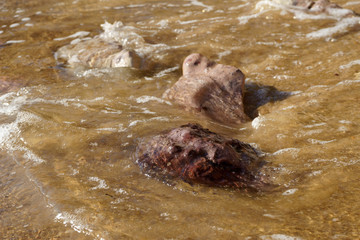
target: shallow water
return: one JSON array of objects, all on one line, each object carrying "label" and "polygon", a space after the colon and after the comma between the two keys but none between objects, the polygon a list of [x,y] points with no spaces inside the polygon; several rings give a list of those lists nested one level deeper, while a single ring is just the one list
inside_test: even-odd
[{"label": "shallow water", "polygon": [[[247,1],[243,0],[213,1],[156,1],[134,0],[12,1],[0,2],[0,80],[7,84],[0,96],[0,231],[3,239],[282,239],[360,239],[360,189],[359,185],[360,157],[359,145],[360,141],[360,60],[358,48],[360,41],[360,18],[310,14],[285,5],[287,1]],[[133,160],[136,144],[142,138],[188,122],[197,122],[214,131],[252,144],[262,151],[269,163],[266,167],[272,181],[277,187],[269,191],[254,193],[189,184],[179,181],[169,182],[149,177],[141,172]],[[189,113],[161,98],[163,92],[180,77],[182,60],[191,52],[199,52],[219,62],[239,67],[246,75],[246,111],[254,120],[242,125],[222,125],[202,116]],[[105,22],[121,21],[132,36],[127,43],[153,61],[149,70],[122,69],[75,69],[56,61],[54,55],[57,49],[78,37],[92,37],[103,32],[101,25]],[[335,2],[344,7],[360,12],[360,1],[339,1]]]}]

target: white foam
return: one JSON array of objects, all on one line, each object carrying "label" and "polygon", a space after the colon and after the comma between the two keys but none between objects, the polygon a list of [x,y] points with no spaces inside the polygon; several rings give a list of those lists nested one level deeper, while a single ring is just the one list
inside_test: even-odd
[{"label": "white foam", "polygon": [[129,123],[129,127],[131,127],[137,125],[139,123],[144,122],[146,121],[138,120],[134,120],[136,121],[132,121]]},{"label": "white foam", "polygon": [[44,103],[57,105],[61,105],[65,107],[69,107],[70,106],[78,108],[80,108],[85,111],[89,110],[88,109],[88,108],[84,103],[94,102],[99,101],[95,99],[91,100],[81,100],[76,98],[68,99],[53,100],[38,98],[35,99],[31,100],[28,100],[28,102],[33,104],[40,103]]},{"label": "white foam", "polygon": [[[173,105],[170,102],[154,96],[148,96],[144,95],[146,96],[142,96],[135,99],[136,102],[139,103],[146,103],[150,101],[155,101],[161,103],[165,103],[169,105]],[[131,100],[134,97],[130,97]]]},{"label": "white foam", "polygon": [[[191,24],[199,22],[221,22],[221,20],[226,20],[226,18],[224,17],[212,17],[214,18],[210,18],[198,20],[179,21],[177,22],[182,25],[188,24]],[[191,36],[196,36],[196,34],[195,34]],[[206,33],[210,33],[209,31]]]},{"label": "white foam", "polygon": [[[211,226],[211,230],[212,229],[216,231],[231,233],[235,232],[234,231],[229,229],[226,229],[222,227],[215,226]],[[175,217],[175,221],[177,219],[176,215]],[[165,219],[167,220],[171,219],[169,218]],[[170,217],[170,214],[169,215]]]},{"label": "white foam", "polygon": [[233,52],[230,50],[225,50],[225,51],[218,53],[218,60],[220,60],[225,56],[227,56],[231,54]]},{"label": "white foam", "polygon": [[338,8],[333,8],[327,9],[327,15],[326,13],[314,14],[314,11],[310,10],[310,11],[307,10],[302,7],[294,6],[292,6],[292,0],[262,0],[264,1],[259,1],[257,5],[256,4],[256,9],[261,10],[267,9],[270,8],[268,7],[273,8],[284,11],[282,12],[284,13],[289,12],[293,14],[295,19],[303,20],[306,19],[314,19],[312,20],[321,19],[339,19],[352,12],[351,10]]},{"label": "white foam", "polygon": [[155,24],[157,25],[161,28],[165,28],[168,27],[168,22],[170,22],[166,19],[167,20],[164,19],[162,20],[161,20],[157,23]]},{"label": "white foam", "polygon": [[11,28],[12,28],[20,26],[20,24],[18,23],[14,23],[8,26]]},{"label": "white foam", "polygon": [[319,163],[326,162],[326,163],[330,162],[334,163],[338,166],[347,166],[358,165],[356,164],[360,163],[360,159],[347,159],[343,161],[342,161],[337,158],[333,158],[331,159],[316,159],[312,160],[312,162]]},{"label": "white foam", "polygon": [[68,63],[72,64],[76,63],[80,63],[81,62],[78,57],[78,55],[72,55],[68,61]]},{"label": "white foam", "polygon": [[12,148],[11,146],[14,142],[13,137],[15,135],[19,135],[20,131],[18,128],[17,123],[15,122],[13,123],[0,125],[0,149],[6,150],[8,147],[8,150]]},{"label": "white foam", "polygon": [[245,7],[246,6],[250,5],[250,2],[246,2],[245,4],[239,5],[235,7],[231,7],[227,9],[231,11],[233,10],[237,10]]},{"label": "white foam", "polygon": [[343,80],[345,81],[340,81],[340,82],[335,85],[337,86],[344,85],[348,86],[349,85],[360,83],[360,80]]},{"label": "white foam", "polygon": [[25,140],[20,137],[21,132],[20,125],[25,122],[28,123],[36,121],[39,121],[39,117],[31,113],[25,112],[19,112],[15,120],[11,123],[5,124],[0,125],[0,149],[9,153],[13,156],[15,152],[22,152],[24,159],[28,160],[36,164],[39,164],[45,162],[45,160],[41,158],[25,146],[27,145]]},{"label": "white foam", "polygon": [[117,189],[114,189],[116,193],[125,195],[129,195],[127,191],[121,188]]},{"label": "white foam", "polygon": [[292,153],[290,154],[294,157],[296,157],[300,150],[301,149],[295,148],[283,148],[285,149],[281,149],[273,153],[272,155],[280,155],[286,153]]},{"label": "white foam", "polygon": [[[79,42],[92,39],[91,37],[85,37],[83,38],[77,38],[73,39],[70,43],[72,45],[79,43]],[[78,52],[81,53],[81,50]],[[83,52],[85,50],[84,48]]]},{"label": "white foam", "polygon": [[89,179],[88,177],[89,181],[93,181],[98,183],[98,185],[94,187],[91,188],[91,190],[102,189],[109,189],[109,187],[106,183],[106,181],[97,177],[89,177]]},{"label": "white foam", "polygon": [[123,113],[123,111],[109,108],[104,109],[106,110],[101,110],[102,113],[109,114],[117,114],[119,115]]},{"label": "white foam", "polygon": [[207,5],[202,2],[201,2],[197,0],[190,0],[191,4],[192,5],[197,6],[204,7],[206,11],[210,11],[214,9],[214,7],[212,6]]},{"label": "white foam", "polygon": [[318,171],[314,171],[309,174],[309,176],[317,176],[323,173],[323,171],[321,170],[316,170]]},{"label": "white foam", "polygon": [[[115,40],[122,43],[122,45],[126,46],[125,45],[129,40],[130,39],[135,39],[138,42],[144,42],[144,39],[139,35],[134,32],[132,27],[125,27],[121,21],[117,21],[112,24],[111,24],[106,21],[105,20],[105,24],[100,24],[104,31],[100,36],[104,39],[109,40]],[[125,39],[123,38],[126,34],[127,32],[129,36],[129,39]]]},{"label": "white foam", "polygon": [[290,7],[288,11],[294,14],[294,19],[303,20],[311,19],[312,20],[318,20],[331,19],[336,20],[336,17],[330,15],[324,14],[326,13],[316,14],[312,14],[311,11],[307,12],[302,9],[292,9]]},{"label": "white foam", "polygon": [[336,140],[336,139],[326,141],[314,139],[308,139],[307,141],[313,144],[320,144],[322,145],[327,144],[333,142],[337,141]]},{"label": "white foam", "polygon": [[288,5],[287,0],[286,1],[278,0],[262,0],[257,3],[255,7],[256,10],[261,11],[267,10],[271,8],[281,9],[285,9],[285,6]]},{"label": "white foam", "polygon": [[147,120],[136,120],[132,121],[129,123],[129,127],[132,127],[138,124],[139,123],[144,123],[154,121],[169,122],[169,118],[165,117],[154,117],[152,118],[151,118]]},{"label": "white foam", "polygon": [[296,108],[299,106],[294,105],[291,105],[287,106],[281,109],[283,110],[287,110]]},{"label": "white foam", "polygon": [[142,108],[142,113],[146,114],[150,114],[155,115],[156,113],[157,112],[153,112],[149,110],[146,108]]},{"label": "white foam", "polygon": [[96,130],[99,132],[105,132],[103,131],[108,132],[125,132],[126,130],[126,129],[121,127],[119,128],[112,128],[108,127],[110,128],[97,128]]},{"label": "white foam", "polygon": [[27,98],[25,95],[20,95],[22,96],[17,97],[17,94],[15,92],[11,92],[0,96],[0,103],[1,101],[2,105],[0,105],[0,113],[8,115],[13,115],[18,112],[21,107],[25,102]]},{"label": "white foam", "polygon": [[89,235],[94,231],[88,226],[90,225],[85,224],[80,218],[73,214],[71,214],[67,212],[56,214],[55,221],[60,221],[65,225],[67,226],[68,225],[77,232],[79,233],[83,233],[87,235]]},{"label": "white foam", "polygon": [[345,69],[350,68],[355,65],[360,65],[360,59],[356,60],[354,60],[348,63],[348,64],[342,65],[338,68],[342,70]]},{"label": "white foam", "polygon": [[268,2],[279,3],[277,4],[287,5],[291,5],[293,1],[291,0],[271,0]]},{"label": "white foam", "polygon": [[[279,47],[283,45],[281,43],[273,42],[275,41],[270,42],[256,41],[256,44],[259,45],[270,46],[274,46]],[[271,69],[269,65],[266,70],[267,70]],[[279,67],[276,66],[271,66],[276,69],[277,68]]]},{"label": "white foam", "polygon": [[45,160],[40,157],[36,154],[30,150],[24,147],[22,147],[17,149],[25,151],[24,152],[23,157],[28,160],[29,160],[34,163],[37,164],[39,164],[45,162]]},{"label": "white foam", "polygon": [[104,75],[104,74],[108,74],[112,72],[113,71],[109,68],[92,68],[94,69],[90,69],[83,71],[81,71],[76,74],[78,78],[79,77],[92,77],[90,76],[100,77]]},{"label": "white foam", "polygon": [[305,125],[304,128],[310,128],[322,126],[326,125],[326,123],[317,123],[315,124]]},{"label": "white foam", "polygon": [[257,13],[249,15],[242,16],[238,17],[239,23],[240,24],[244,24],[248,23],[249,20],[255,18],[257,18],[266,12],[267,12],[267,10],[265,11],[261,11]]},{"label": "white foam", "polygon": [[295,77],[296,76],[282,75],[274,75],[273,78],[281,81],[283,80],[294,79]]},{"label": "white foam", "polygon": [[352,124],[352,122],[347,120],[339,120],[339,123],[346,124]]},{"label": "white foam", "polygon": [[200,20],[195,20],[181,21],[179,19],[178,23],[182,25],[191,24],[202,21]]},{"label": "white foam", "polygon": [[[303,11],[296,7],[292,7],[292,0],[262,0],[257,3],[255,9],[262,12],[266,12],[271,9],[275,9],[283,11],[281,12],[282,16],[288,12],[290,12],[296,15],[295,19],[296,18],[301,18],[303,15],[303,18],[313,18],[311,17],[316,15],[311,15],[307,14]],[[297,14],[301,14],[298,17]]]},{"label": "white foam", "polygon": [[360,17],[354,17],[350,18],[344,18],[337,22],[335,26],[327,28],[325,28],[306,34],[306,37],[309,38],[320,38],[329,37],[333,35],[338,33],[342,33],[346,32],[349,27],[360,24]]},{"label": "white foam", "polygon": [[141,31],[135,27],[129,26],[124,26],[122,22],[118,21],[111,24],[105,21],[105,23],[100,25],[103,29],[105,31],[98,36],[106,41],[115,42],[124,47],[135,50],[139,55],[143,57],[147,56],[147,57],[151,56],[154,58],[160,59],[164,56],[162,54],[158,54],[159,51],[164,50],[170,48],[165,44],[152,44],[146,43],[143,37],[136,32]]},{"label": "white foam", "polygon": [[343,5],[344,6],[349,6],[356,5],[360,4],[360,1],[351,1],[353,2],[348,2]]},{"label": "white foam", "polygon": [[8,44],[21,43],[25,42],[25,40],[9,40],[5,43]]},{"label": "white foam", "polygon": [[282,195],[287,196],[288,195],[292,195],[297,191],[299,190],[295,188],[293,189],[289,189],[282,193]]},{"label": "white foam", "polygon": [[353,11],[350,10],[345,8],[328,8],[326,12],[332,16],[340,18],[347,17],[345,16],[349,15],[353,14]]},{"label": "white foam", "polygon": [[302,238],[290,236],[282,234],[273,234],[271,235],[264,235],[259,237],[263,240],[302,240]]},{"label": "white foam", "polygon": [[[146,5],[144,4],[132,4],[134,5],[129,5],[125,6],[128,8],[143,7]],[[123,6],[116,6],[118,7],[114,7],[114,9],[119,10],[120,9],[124,9],[125,7]]]},{"label": "white foam", "polygon": [[154,77],[144,77],[146,78],[144,79],[149,81],[154,79],[155,78],[160,78],[165,76],[169,73],[175,71],[179,69],[179,66],[174,66],[176,67],[169,68],[161,71],[154,75]]},{"label": "white foam", "polygon": [[262,126],[265,126],[265,123],[264,123],[266,119],[264,118],[266,117],[260,116],[257,117],[253,120],[251,124],[253,128],[257,129]]},{"label": "white foam", "polygon": [[77,32],[71,35],[64,37],[60,38],[56,38],[53,40],[57,41],[60,41],[65,40],[71,38],[75,38],[88,36],[90,33],[91,32],[84,31],[81,31]]},{"label": "white foam", "polygon": [[308,90],[310,90],[320,88],[327,88],[330,86],[326,85],[315,85],[308,88]]},{"label": "white foam", "polygon": [[274,215],[270,214],[263,214],[264,217],[272,218],[273,219],[277,219],[278,217]]},{"label": "white foam", "polygon": [[295,137],[300,137],[309,136],[314,134],[318,134],[324,131],[323,129],[315,129],[306,131],[301,130],[293,135],[297,136]]}]

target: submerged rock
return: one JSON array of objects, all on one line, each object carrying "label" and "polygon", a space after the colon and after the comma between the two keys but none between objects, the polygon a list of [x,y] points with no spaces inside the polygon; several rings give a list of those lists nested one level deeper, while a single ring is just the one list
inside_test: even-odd
[{"label": "submerged rock", "polygon": [[27,83],[18,79],[14,79],[7,76],[1,76],[0,74],[0,94],[6,93],[9,92],[18,90],[20,88],[26,84]]},{"label": "submerged rock", "polygon": [[[314,1],[310,0],[293,0],[293,3],[292,1],[293,6],[297,6],[302,8],[307,9],[310,11],[318,13],[323,13],[323,12],[327,13],[331,15],[338,15],[342,17],[357,16],[358,16],[358,14],[350,10],[346,9],[344,9],[338,5],[329,1],[330,0],[318,0]],[[341,10],[336,12],[335,13],[336,10]]]},{"label": "submerged rock", "polygon": [[234,139],[227,138],[203,128],[197,124],[187,124],[153,137],[150,140],[140,143],[137,149],[137,162],[143,170],[151,174],[160,174],[175,178],[180,178],[185,181],[191,183],[200,183],[212,186],[223,186],[239,188],[248,188],[259,189],[265,185],[259,171],[262,166],[265,162],[260,159],[254,148],[247,144]]},{"label": "submerged rock", "polygon": [[93,68],[104,68],[127,67],[142,68],[144,64],[143,60],[134,50],[123,49],[123,47],[117,43],[113,42],[109,42],[102,39],[96,36],[95,38],[83,40],[78,42],[61,47],[57,52],[57,58],[66,60],[71,66],[80,65]]},{"label": "submerged rock", "polygon": [[194,53],[185,58],[183,65],[183,76],[169,89],[163,95],[163,97],[173,101],[182,106],[187,110],[194,110],[202,113],[220,122],[227,123],[240,123],[249,119],[244,112],[243,100],[244,92],[245,77],[241,70],[235,67],[216,63],[210,60],[204,56],[198,53]]}]

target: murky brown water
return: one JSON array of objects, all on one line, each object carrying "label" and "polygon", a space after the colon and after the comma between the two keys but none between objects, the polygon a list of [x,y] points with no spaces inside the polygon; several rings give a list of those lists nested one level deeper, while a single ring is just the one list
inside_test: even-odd
[{"label": "murky brown water", "polygon": [[[360,149],[360,53],[360,18],[342,18],[323,15],[315,16],[280,4],[276,1],[215,0],[167,1],[124,0],[20,1],[11,0],[0,2],[0,80],[5,91],[0,96],[0,232],[3,239],[285,239],[360,239]],[[202,186],[191,186],[182,182],[165,183],[142,174],[133,161],[134,149],[140,138],[189,122],[196,122],[215,131],[253,144],[265,153],[273,182],[279,186],[274,190],[257,194]],[[199,52],[219,62],[240,67],[247,76],[247,112],[255,120],[239,126],[226,126],[184,111],[161,98],[162,93],[180,77],[182,60],[191,52]],[[121,21],[139,36],[129,44],[151,57],[154,63],[150,70],[114,69],[72,70],[56,62],[54,54],[58,48],[74,40],[66,37],[81,31],[89,32],[87,36],[95,36],[103,31],[100,25],[106,22]],[[360,12],[360,1],[337,0],[341,6]]]}]

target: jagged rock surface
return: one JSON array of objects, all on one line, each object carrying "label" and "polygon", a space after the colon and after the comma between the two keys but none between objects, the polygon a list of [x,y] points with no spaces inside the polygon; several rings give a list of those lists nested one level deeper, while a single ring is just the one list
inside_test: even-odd
[{"label": "jagged rock surface", "polygon": [[200,54],[196,53],[187,56],[183,63],[183,76],[169,89],[163,95],[163,97],[173,101],[181,106],[185,107],[186,110],[200,112],[222,123],[239,123],[247,121],[248,117],[244,112],[243,100],[244,92],[245,77],[241,70],[235,67],[216,63],[212,61]]},{"label": "jagged rock surface", "polygon": [[149,140],[141,142],[137,148],[136,161],[144,171],[153,175],[158,175],[181,179],[190,183],[200,183],[212,186],[223,186],[239,188],[246,188],[259,189],[264,186],[264,182],[259,172],[259,170],[265,162],[260,158],[254,148],[247,144],[235,139],[227,138],[203,128],[197,124],[188,124],[180,127],[172,129],[162,134],[153,137]]}]

